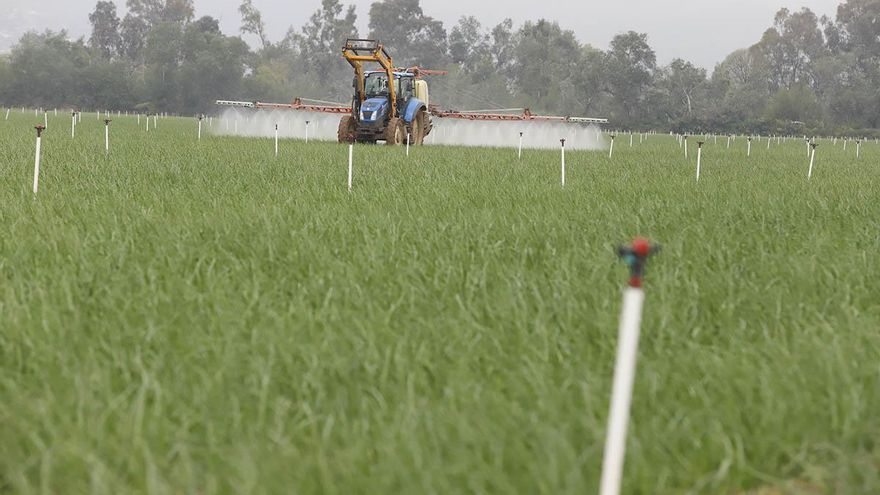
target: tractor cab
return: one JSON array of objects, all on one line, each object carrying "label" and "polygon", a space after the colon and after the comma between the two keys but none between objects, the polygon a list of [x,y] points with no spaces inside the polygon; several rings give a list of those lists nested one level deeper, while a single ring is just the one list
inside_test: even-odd
[{"label": "tractor cab", "polygon": [[[380,43],[374,40],[348,40],[342,50],[344,57],[354,69],[355,75],[353,82],[354,91],[352,114],[343,118],[340,123],[338,136],[340,142],[370,142],[383,141],[391,145],[401,144],[408,139],[414,144],[421,144],[432,129],[431,119],[428,109],[428,92],[427,83],[419,78],[418,70],[394,68],[391,58]],[[380,65],[380,70],[364,70],[365,63],[374,63]]]}]

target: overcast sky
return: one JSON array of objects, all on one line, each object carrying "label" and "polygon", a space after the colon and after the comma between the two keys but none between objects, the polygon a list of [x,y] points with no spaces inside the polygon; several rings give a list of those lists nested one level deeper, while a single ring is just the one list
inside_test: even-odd
[{"label": "overcast sky", "polygon": [[[486,26],[493,26],[508,16],[517,23],[542,18],[558,21],[564,28],[573,30],[581,41],[604,49],[615,34],[629,30],[648,33],[650,43],[657,53],[659,62],[666,63],[678,56],[710,69],[734,49],[746,47],[758,41],[763,31],[771,25],[774,13],[783,5],[793,10],[808,7],[820,16],[824,14],[834,17],[839,0],[551,0],[530,1],[508,0],[421,0],[425,14],[441,19],[449,30],[462,15],[474,15]],[[89,33],[88,13],[94,8],[95,0],[0,0],[0,51],[6,51],[26,30],[67,29],[75,38]],[[290,25],[300,28],[321,4],[321,0],[252,0],[263,13],[272,41],[282,38]],[[239,29],[238,0],[195,0],[197,15],[210,15],[220,19],[223,30],[228,34],[237,34]],[[367,35],[367,14],[372,0],[344,0],[346,4],[356,4],[361,35]],[[124,0],[116,0],[120,12],[124,12]]]}]

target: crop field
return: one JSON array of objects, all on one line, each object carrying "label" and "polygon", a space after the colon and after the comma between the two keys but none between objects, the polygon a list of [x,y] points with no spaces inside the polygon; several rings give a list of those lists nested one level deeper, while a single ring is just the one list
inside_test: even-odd
[{"label": "crop field", "polygon": [[271,139],[197,136],[195,119],[161,119],[148,133],[131,117],[114,118],[109,157],[104,154],[104,124],[86,113],[71,140],[69,115],[53,117],[43,139],[40,191],[32,194],[35,116],[13,111],[0,132],[0,493],[103,494],[326,493],[330,494],[595,493],[598,486],[626,267],[617,260],[616,247],[642,234],[664,245],[647,269],[645,308],[623,486],[631,494],[880,494],[880,143],[863,143],[858,161],[854,145],[821,141],[812,178],[802,138],[779,145],[757,140],[748,159],[743,136],[726,149],[726,137],[704,144],[700,181],[695,180],[696,143],[686,159],[675,137],[655,135],[631,147],[621,135],[613,151],[568,152],[566,186],[561,188],[559,150],[526,150],[518,161],[514,135],[509,148],[419,147],[354,146],[353,191],[346,190],[348,146],[285,139],[276,160]]}]

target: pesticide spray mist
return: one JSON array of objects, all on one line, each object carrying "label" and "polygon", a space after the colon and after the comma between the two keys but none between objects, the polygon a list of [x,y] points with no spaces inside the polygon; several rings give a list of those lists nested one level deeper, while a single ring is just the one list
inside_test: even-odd
[{"label": "pesticide spray mist", "polygon": [[[518,133],[523,132],[522,142],[524,149],[557,149],[561,138],[566,138],[566,148],[570,150],[602,150],[608,148],[610,140],[605,137],[597,126],[569,123],[532,121],[475,121],[433,118],[434,127],[431,133],[425,140],[426,144],[494,147],[517,149],[520,137]],[[283,110],[263,110],[251,111],[232,108],[224,111],[221,117],[230,124],[214,126],[211,130],[214,134],[253,137],[274,138],[277,123],[280,138],[306,139],[306,122],[308,122],[308,139],[336,141],[341,115]],[[234,124],[238,120],[237,132]]]}]

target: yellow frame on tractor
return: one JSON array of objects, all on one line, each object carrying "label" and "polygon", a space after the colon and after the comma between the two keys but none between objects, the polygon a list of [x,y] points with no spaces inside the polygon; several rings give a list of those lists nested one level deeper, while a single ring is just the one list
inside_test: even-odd
[{"label": "yellow frame on tractor", "polygon": [[378,63],[386,73],[388,78],[389,96],[391,107],[390,117],[398,117],[397,98],[394,80],[394,69],[392,58],[385,50],[384,46],[376,40],[360,39],[347,39],[343,50],[343,55],[345,59],[354,69],[357,82],[357,98],[356,102],[358,109],[365,99],[365,86],[364,63]]}]

